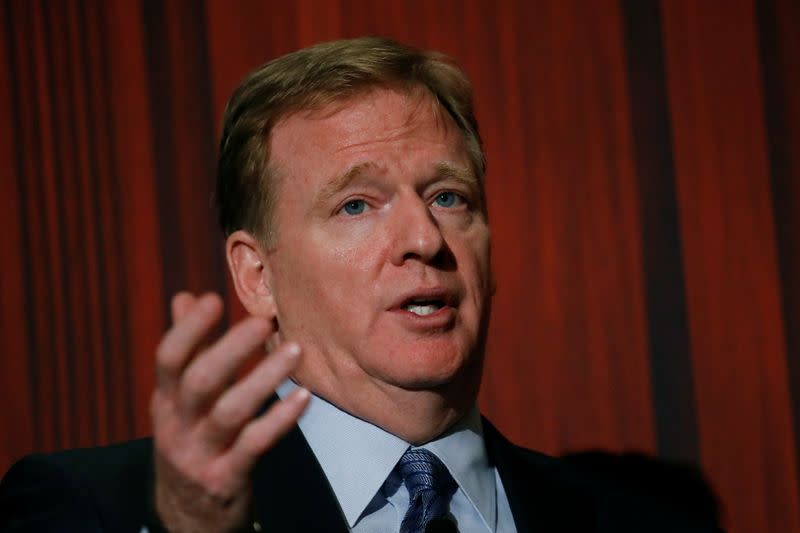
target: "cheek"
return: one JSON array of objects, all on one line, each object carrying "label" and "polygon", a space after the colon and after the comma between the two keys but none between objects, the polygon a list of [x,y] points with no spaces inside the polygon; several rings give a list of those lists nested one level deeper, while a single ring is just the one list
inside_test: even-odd
[{"label": "cheek", "polygon": [[488,227],[482,225],[471,231],[463,234],[459,234],[457,238],[450,241],[450,245],[456,257],[458,267],[469,290],[477,296],[491,293],[491,282],[490,239]]},{"label": "cheek", "polygon": [[313,235],[304,241],[296,240],[283,256],[274,258],[274,288],[282,326],[288,330],[309,332],[319,329],[324,335],[332,325],[341,328],[351,327],[355,317],[364,313],[363,308],[375,299],[369,296],[376,286],[375,278],[377,255],[370,239],[350,240],[333,239],[328,235]]}]

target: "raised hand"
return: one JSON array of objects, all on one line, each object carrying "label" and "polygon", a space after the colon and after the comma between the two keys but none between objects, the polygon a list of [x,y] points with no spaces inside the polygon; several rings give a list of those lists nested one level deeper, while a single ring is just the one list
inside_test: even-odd
[{"label": "raised hand", "polygon": [[[273,446],[294,424],[308,404],[309,392],[301,387],[260,416],[255,416],[266,400],[298,364],[300,348],[295,343],[281,343],[264,358],[264,345],[274,334],[270,321],[257,317],[250,317],[235,325],[213,344],[204,344],[222,314],[222,300],[215,294],[207,294],[197,298],[188,293],[179,293],[172,300],[173,327],[163,337],[156,354],[157,385],[150,402],[155,444],[156,484],[155,488],[156,508],[163,524],[171,533],[231,531],[246,525],[249,516],[252,494],[250,472],[258,457]],[[237,380],[237,375],[253,357],[263,357],[248,374]]]}]

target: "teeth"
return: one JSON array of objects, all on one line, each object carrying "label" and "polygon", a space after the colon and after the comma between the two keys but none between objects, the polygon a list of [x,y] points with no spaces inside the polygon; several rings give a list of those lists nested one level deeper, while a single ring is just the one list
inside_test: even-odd
[{"label": "teeth", "polygon": [[429,305],[424,305],[410,304],[406,306],[405,305],[405,309],[417,315],[423,316],[432,314],[438,310],[441,306],[431,304]]}]

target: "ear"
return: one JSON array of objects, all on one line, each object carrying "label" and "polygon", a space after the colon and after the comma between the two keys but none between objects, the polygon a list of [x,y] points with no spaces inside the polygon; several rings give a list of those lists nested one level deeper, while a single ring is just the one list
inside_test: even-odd
[{"label": "ear", "polygon": [[247,311],[252,315],[270,319],[274,318],[277,311],[270,284],[270,271],[267,261],[267,257],[257,239],[249,233],[240,230],[231,234],[226,241],[226,256],[235,289],[239,299]]}]

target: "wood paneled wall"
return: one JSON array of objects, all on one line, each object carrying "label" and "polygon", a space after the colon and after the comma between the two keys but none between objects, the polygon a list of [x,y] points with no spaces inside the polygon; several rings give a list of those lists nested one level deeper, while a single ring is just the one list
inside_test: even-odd
[{"label": "wood paneled wall", "polygon": [[722,500],[730,532],[800,532],[798,436],[800,425],[800,73],[800,4],[793,0],[540,0],[296,1],[5,1],[0,2],[0,219],[3,230],[0,245],[0,471],[24,453],[120,440],[148,433],[153,350],[168,323],[168,297],[179,289],[221,291],[229,303],[229,322],[243,316],[225,273],[220,236],[210,207],[218,123],[228,95],[248,70],[272,57],[320,40],[378,33],[454,56],[471,76],[489,163],[487,182],[498,284],[481,401],[484,411],[515,441],[552,453],[588,448],[635,449],[701,463]]}]

